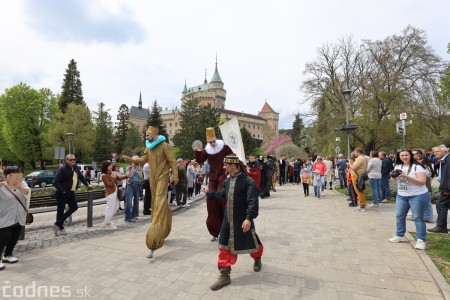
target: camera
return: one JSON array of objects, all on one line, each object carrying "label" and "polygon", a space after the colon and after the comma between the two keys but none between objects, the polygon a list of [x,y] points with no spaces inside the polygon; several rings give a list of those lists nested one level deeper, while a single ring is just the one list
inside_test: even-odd
[{"label": "camera", "polygon": [[402,172],[401,170],[397,169],[393,170],[391,173],[391,177],[394,178],[398,177]]}]

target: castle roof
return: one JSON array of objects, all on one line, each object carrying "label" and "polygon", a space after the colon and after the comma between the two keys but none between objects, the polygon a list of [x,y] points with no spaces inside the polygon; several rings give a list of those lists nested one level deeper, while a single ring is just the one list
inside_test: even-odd
[{"label": "castle roof", "polygon": [[235,116],[241,116],[254,119],[263,120],[265,119],[261,117],[256,115],[248,114],[243,112],[239,112],[225,109],[217,108],[216,109],[217,111],[221,113],[230,115]]},{"label": "castle roof", "polygon": [[209,85],[206,83],[202,84],[197,86],[191,87],[186,91],[189,93],[191,93],[204,92],[209,90]]},{"label": "castle roof", "polygon": [[149,115],[149,109],[140,107],[132,106],[130,110],[129,115],[130,117],[134,117],[147,119]]},{"label": "castle roof", "polygon": [[267,102],[268,101],[266,101],[263,107],[260,112],[263,113],[276,113]]},{"label": "castle roof", "polygon": [[211,80],[211,82],[218,82],[223,83],[219,74],[217,67],[217,61],[216,64],[215,71]]}]

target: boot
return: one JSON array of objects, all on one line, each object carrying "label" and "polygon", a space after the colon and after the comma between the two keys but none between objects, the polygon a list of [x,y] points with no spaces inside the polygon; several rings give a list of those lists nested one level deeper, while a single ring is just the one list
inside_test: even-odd
[{"label": "boot", "polygon": [[210,286],[210,289],[214,291],[216,291],[230,284],[231,282],[230,275],[231,267],[219,267],[220,274],[219,279]]},{"label": "boot", "polygon": [[260,271],[262,266],[261,259],[262,258],[258,258],[256,259],[255,259],[253,268],[254,272],[258,272]]},{"label": "boot", "polygon": [[330,190],[334,189],[332,187],[332,182],[329,182],[330,188]]}]

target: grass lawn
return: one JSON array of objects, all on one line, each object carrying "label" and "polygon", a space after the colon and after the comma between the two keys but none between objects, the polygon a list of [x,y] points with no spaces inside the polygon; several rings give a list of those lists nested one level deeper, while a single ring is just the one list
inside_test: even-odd
[{"label": "grass lawn", "polygon": [[[429,256],[442,274],[446,281],[450,284],[450,234],[431,234],[427,233],[426,240],[427,246],[425,251]],[[410,234],[416,239],[415,233],[411,232]]]}]

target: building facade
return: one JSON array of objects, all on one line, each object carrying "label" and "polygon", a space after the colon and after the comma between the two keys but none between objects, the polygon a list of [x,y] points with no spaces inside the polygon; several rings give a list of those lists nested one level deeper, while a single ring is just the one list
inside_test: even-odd
[{"label": "building facade", "polygon": [[[237,117],[240,127],[244,127],[249,131],[253,138],[263,140],[264,130],[271,130],[278,136],[278,129],[279,113],[275,112],[266,101],[257,115],[225,109],[226,95],[226,91],[224,88],[224,84],[219,74],[216,61],[215,71],[209,84],[205,78],[203,84],[188,88],[185,83],[181,97],[181,104],[193,97],[199,100],[199,105],[205,105],[209,104],[220,112],[222,118],[226,121],[231,119]],[[168,133],[170,140],[181,129],[180,124],[180,111],[178,107],[170,109],[163,109],[160,113]],[[139,127],[140,133],[144,130],[149,114],[149,109],[142,108],[142,98],[140,94],[138,107],[132,105],[130,112],[129,121]]]}]

